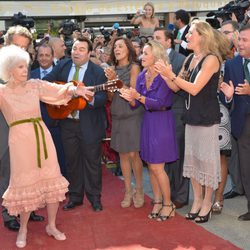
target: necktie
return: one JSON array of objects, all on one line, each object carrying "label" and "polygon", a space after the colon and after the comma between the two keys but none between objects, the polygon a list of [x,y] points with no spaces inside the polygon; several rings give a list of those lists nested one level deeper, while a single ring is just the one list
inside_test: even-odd
[{"label": "necktie", "polygon": [[177,34],[177,35],[176,39],[180,40],[181,38],[181,34],[180,29]]},{"label": "necktie", "polygon": [[244,70],[244,74],[245,78],[248,82],[250,85],[250,75],[248,67],[248,63],[250,63],[250,59],[245,59],[244,62],[244,66],[243,64]]},{"label": "necktie", "polygon": [[44,78],[46,76],[48,72],[46,71],[48,70],[43,70],[42,73]]},{"label": "necktie", "polygon": [[79,72],[80,68],[79,66],[75,66],[75,72],[73,76],[73,80],[78,81],[79,79],[78,80],[79,76]]},{"label": "necktie", "polygon": [[[79,66],[75,66],[75,72],[73,76],[73,80],[76,81],[80,80],[79,79],[79,73],[80,67]],[[73,110],[71,113],[71,115],[74,119],[75,118],[77,114],[77,110]]]}]

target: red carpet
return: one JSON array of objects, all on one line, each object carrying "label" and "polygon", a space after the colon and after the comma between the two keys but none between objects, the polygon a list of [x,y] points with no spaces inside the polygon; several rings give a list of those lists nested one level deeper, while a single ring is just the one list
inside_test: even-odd
[{"label": "red carpet", "polygon": [[[60,208],[58,215],[57,223],[59,229],[65,232],[67,240],[63,242],[59,242],[46,235],[44,229],[47,222],[29,222],[29,229],[27,250],[41,249],[52,250],[110,250],[144,250],[148,249],[159,250],[222,250],[240,249],[230,243],[210,233],[201,227],[192,222],[187,221],[181,216],[177,215],[165,222],[158,222],[147,219],[147,215],[151,209],[150,200],[147,196],[145,206],[139,210],[132,207],[125,209],[120,208],[120,201],[123,196],[123,183],[118,178],[113,176],[108,170],[103,169],[103,195],[102,200],[104,208],[103,212],[97,213],[93,212],[89,203],[85,201],[83,206],[78,207],[74,210],[65,212]],[[0,224],[0,250],[6,250],[15,249],[16,233],[8,230],[3,227],[2,218]],[[46,215],[45,210],[39,210],[39,214]]]}]

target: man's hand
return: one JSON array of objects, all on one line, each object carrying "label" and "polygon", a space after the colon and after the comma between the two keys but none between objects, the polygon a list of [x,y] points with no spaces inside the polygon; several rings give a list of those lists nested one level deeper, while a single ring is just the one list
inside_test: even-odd
[{"label": "man's hand", "polygon": [[182,40],[178,39],[174,39],[174,43],[177,44],[181,44],[182,42]]},{"label": "man's hand", "polygon": [[227,99],[227,100],[231,100],[233,96],[234,92],[234,86],[232,81],[230,79],[229,83],[230,84],[228,84],[224,82],[222,82],[220,86],[220,90],[223,92]]},{"label": "man's hand", "polygon": [[235,89],[235,94],[240,95],[250,95],[250,86],[247,80],[246,81],[245,79],[243,84],[238,84],[238,85]]}]

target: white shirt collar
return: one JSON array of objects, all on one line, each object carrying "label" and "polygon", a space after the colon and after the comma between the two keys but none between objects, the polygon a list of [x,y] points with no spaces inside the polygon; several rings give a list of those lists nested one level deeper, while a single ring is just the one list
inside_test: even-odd
[{"label": "white shirt collar", "polygon": [[179,32],[181,33],[181,37],[182,36],[187,26],[186,24],[185,26],[179,29]]},{"label": "white shirt collar", "polygon": [[167,54],[168,55],[169,55],[171,51],[171,48],[169,48],[166,50]]},{"label": "white shirt collar", "polygon": [[45,69],[41,67],[40,68],[40,75],[44,73],[42,72],[45,71],[47,72],[47,74],[51,72],[53,68],[52,64],[49,68]]}]

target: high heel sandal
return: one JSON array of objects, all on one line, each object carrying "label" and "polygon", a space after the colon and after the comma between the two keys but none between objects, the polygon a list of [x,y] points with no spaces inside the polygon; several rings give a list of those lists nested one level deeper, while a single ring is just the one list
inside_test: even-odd
[{"label": "high heel sandal", "polygon": [[122,208],[127,208],[131,206],[133,197],[133,192],[132,188],[130,189],[125,191],[125,193],[123,201],[120,202],[122,203],[120,203]]},{"label": "high heel sandal", "polygon": [[216,214],[221,214],[223,207],[223,200],[221,201],[215,201],[215,202],[212,207],[212,212]]},{"label": "high heel sandal", "polygon": [[[149,219],[156,219],[159,215],[160,210],[161,212],[162,206],[161,207],[157,212],[151,212],[148,216]],[[162,203],[162,201],[152,201],[151,204],[153,205],[162,205]]]},{"label": "high heel sandal", "polygon": [[190,212],[185,215],[185,219],[190,220],[194,220],[198,215],[200,211],[200,210],[196,213],[192,213]]},{"label": "high heel sandal", "polygon": [[159,217],[158,215],[157,221],[165,221],[171,217],[174,217],[175,216],[175,212],[176,208],[172,202],[168,205],[164,204],[163,203],[163,207],[170,207],[172,208],[169,214],[167,215],[163,215],[159,214]]},{"label": "high heel sandal", "polygon": [[[196,223],[204,223],[209,222],[207,221],[211,218],[212,212],[212,207],[211,207],[208,213],[204,216],[202,216],[198,215],[195,220]],[[199,220],[196,220],[197,219]]]},{"label": "high heel sandal", "polygon": [[66,240],[66,238],[65,234],[57,230],[57,232],[53,231],[48,224],[46,227],[46,234],[47,232],[48,236],[51,236],[55,238],[56,240],[61,241]]}]

